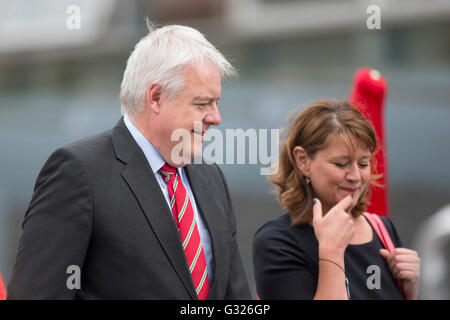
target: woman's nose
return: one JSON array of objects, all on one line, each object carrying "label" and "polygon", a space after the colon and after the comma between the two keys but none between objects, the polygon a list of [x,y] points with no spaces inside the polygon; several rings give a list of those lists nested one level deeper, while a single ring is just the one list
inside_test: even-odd
[{"label": "woman's nose", "polygon": [[361,176],[359,167],[357,163],[353,164],[348,167],[348,170],[346,178],[349,180],[358,182],[361,180]]}]

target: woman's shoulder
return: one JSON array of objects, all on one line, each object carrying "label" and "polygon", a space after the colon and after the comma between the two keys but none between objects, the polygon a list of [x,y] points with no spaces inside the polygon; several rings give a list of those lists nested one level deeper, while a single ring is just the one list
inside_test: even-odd
[{"label": "woman's shoulder", "polygon": [[314,230],[309,224],[293,226],[291,223],[290,213],[286,213],[273,220],[267,222],[260,227],[256,232],[254,236],[254,242],[258,244],[270,242],[282,242],[286,244],[294,242],[297,246],[298,245],[305,242],[309,242],[314,239]]},{"label": "woman's shoulder", "polygon": [[403,245],[398,233],[393,222],[391,217],[387,216],[380,216],[381,220],[386,228],[393,242],[396,247],[402,247]]},{"label": "woman's shoulder", "polygon": [[381,218],[387,229],[395,246],[398,247],[403,247],[403,244],[395,226],[393,221],[390,217],[386,216],[381,216]]},{"label": "woman's shoulder", "polygon": [[289,228],[290,226],[290,214],[286,213],[273,220],[271,220],[265,223],[257,230],[256,234],[274,231],[277,230],[285,230]]}]

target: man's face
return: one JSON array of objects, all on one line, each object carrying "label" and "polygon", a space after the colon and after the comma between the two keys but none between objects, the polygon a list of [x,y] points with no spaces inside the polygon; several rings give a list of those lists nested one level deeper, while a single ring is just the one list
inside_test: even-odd
[{"label": "man's face", "polygon": [[186,163],[181,164],[174,161],[172,152],[175,146],[180,145],[180,141],[172,141],[172,135],[176,129],[184,129],[183,132],[189,132],[190,142],[190,158],[197,156],[201,156],[202,150],[202,144],[205,133],[211,125],[218,125],[222,122],[218,108],[218,102],[220,98],[221,90],[221,77],[218,68],[207,59],[202,63],[195,63],[187,65],[184,70],[185,84],[183,88],[178,94],[176,98],[170,99],[161,95],[160,104],[160,111],[157,122],[157,132],[160,142],[157,147],[164,158],[169,164],[178,167]]}]

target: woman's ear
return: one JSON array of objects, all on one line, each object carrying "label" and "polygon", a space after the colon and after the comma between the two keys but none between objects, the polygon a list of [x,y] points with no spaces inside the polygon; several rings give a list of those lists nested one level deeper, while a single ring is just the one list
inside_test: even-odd
[{"label": "woman's ear", "polygon": [[147,103],[150,108],[154,113],[159,114],[160,110],[161,101],[162,95],[162,90],[160,85],[156,83],[151,83],[148,88],[146,97],[146,101]]},{"label": "woman's ear", "polygon": [[308,177],[309,175],[309,166],[310,162],[307,154],[303,147],[299,146],[296,146],[293,150],[293,154],[297,167],[302,173],[303,175]]}]

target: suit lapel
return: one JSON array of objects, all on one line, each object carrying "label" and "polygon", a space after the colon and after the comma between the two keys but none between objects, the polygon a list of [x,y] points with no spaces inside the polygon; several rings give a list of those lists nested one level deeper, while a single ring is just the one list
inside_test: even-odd
[{"label": "suit lapel", "polygon": [[197,206],[209,232],[212,245],[212,251],[214,263],[214,281],[208,299],[218,299],[217,294],[218,294],[217,289],[220,278],[227,278],[227,271],[226,267],[227,263],[226,252],[226,244],[221,234],[221,231],[213,213],[218,212],[220,210],[213,199],[214,195],[212,195],[205,179],[198,171],[199,166],[191,165],[184,166],[192,190],[194,195]]},{"label": "suit lapel", "polygon": [[179,277],[192,298],[196,299],[197,297],[190,273],[187,265],[184,252],[180,241],[179,234],[172,217],[172,214],[160,189],[160,187],[143,153],[132,137],[122,119],[113,130],[112,137],[116,152],[117,157],[126,164],[122,174],[123,177],[135,196],[141,207],[149,224]]}]

